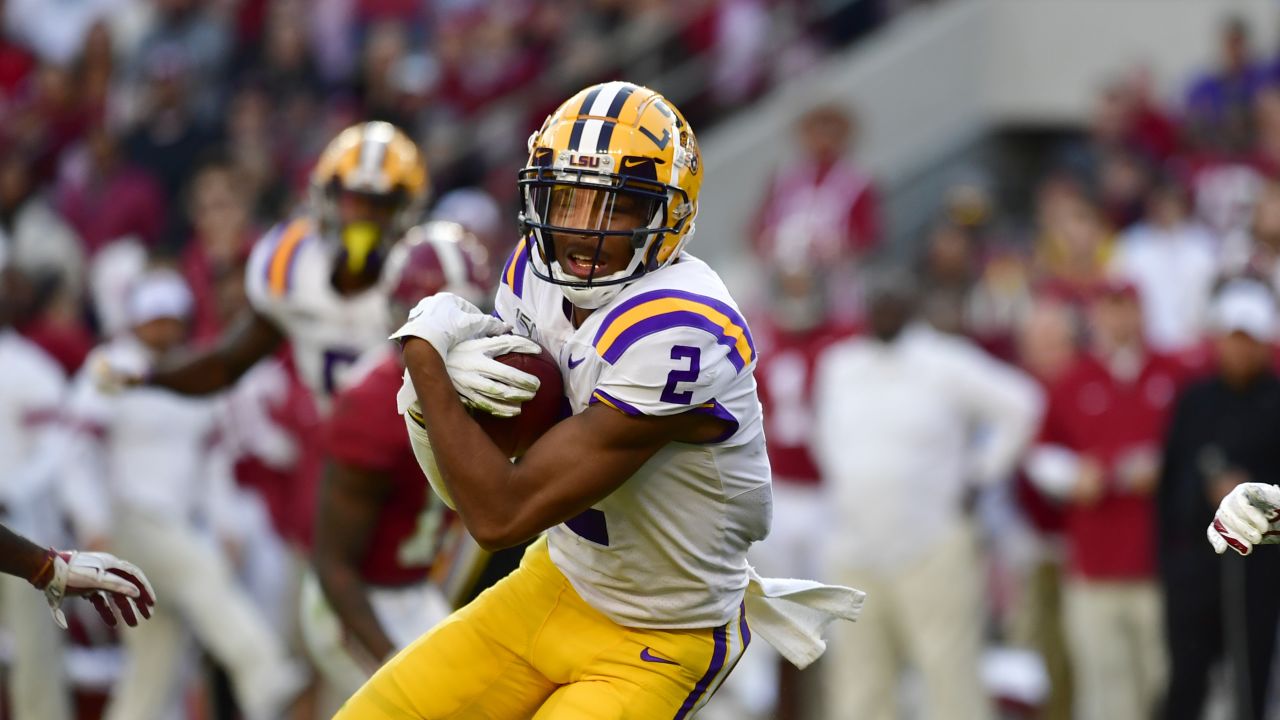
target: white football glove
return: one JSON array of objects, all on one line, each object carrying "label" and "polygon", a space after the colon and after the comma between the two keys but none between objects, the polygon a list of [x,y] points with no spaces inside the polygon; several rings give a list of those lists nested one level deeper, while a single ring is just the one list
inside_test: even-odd
[{"label": "white football glove", "polygon": [[523,403],[533,398],[541,383],[537,377],[494,360],[498,356],[513,352],[540,354],[541,348],[536,342],[521,336],[508,334],[462,341],[452,348],[446,358],[446,365],[451,381],[466,406],[500,417],[512,417],[518,415]]},{"label": "white football glove", "polygon": [[391,335],[391,339],[400,340],[410,337],[418,337],[430,343],[442,358],[446,358],[455,345],[466,340],[509,333],[512,329],[498,318],[483,312],[473,304],[452,293],[437,293],[422,300],[410,311],[407,322]]},{"label": "white football glove", "polygon": [[87,370],[94,387],[100,392],[106,395],[115,395],[126,389],[143,383],[150,369],[142,363],[124,363],[120,357],[112,357],[107,353],[97,353],[87,361]]},{"label": "white football glove", "polygon": [[49,550],[49,556],[52,568],[51,576],[45,585],[36,587],[43,590],[56,623],[63,629],[67,629],[67,621],[61,606],[67,596],[87,597],[108,626],[115,627],[121,620],[131,627],[138,624],[138,613],[144,618],[151,618],[151,609],[155,603],[155,593],[146,577],[139,568],[108,553]]},{"label": "white football glove", "polygon": [[1234,488],[1223,500],[1206,535],[1217,553],[1222,554],[1229,546],[1241,555],[1250,555],[1254,545],[1280,543],[1280,487],[1261,483],[1242,483]]}]

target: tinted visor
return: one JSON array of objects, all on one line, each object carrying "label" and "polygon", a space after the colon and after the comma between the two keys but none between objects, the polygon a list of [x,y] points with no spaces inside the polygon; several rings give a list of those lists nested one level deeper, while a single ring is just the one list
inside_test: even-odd
[{"label": "tinted visor", "polygon": [[650,227],[656,218],[665,215],[665,195],[646,191],[579,184],[548,183],[536,185],[530,189],[529,197],[533,212],[547,231],[568,233],[630,235],[636,230]]}]

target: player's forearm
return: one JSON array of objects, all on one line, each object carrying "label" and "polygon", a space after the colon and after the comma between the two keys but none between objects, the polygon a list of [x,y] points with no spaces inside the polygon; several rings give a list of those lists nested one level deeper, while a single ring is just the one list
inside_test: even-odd
[{"label": "player's forearm", "polygon": [[18,535],[0,524],[0,572],[34,582],[49,560],[49,554],[47,550]]},{"label": "player's forearm", "polygon": [[418,397],[428,435],[432,438],[432,449],[443,479],[467,528],[479,543],[487,549],[508,542],[517,542],[523,538],[511,539],[512,522],[522,500],[512,488],[513,466],[466,411],[456,394],[441,357],[428,342],[411,337],[404,345],[405,364]]},{"label": "player's forearm", "polygon": [[248,368],[239,368],[226,361],[216,349],[162,363],[153,368],[146,378],[146,384],[163,387],[185,395],[206,395],[225,389],[236,381]]},{"label": "player's forearm", "polygon": [[355,568],[338,560],[316,558],[316,570],[321,586],[331,606],[342,624],[369,653],[374,660],[381,662],[392,654],[396,648],[382,627],[368,599],[366,588]]}]

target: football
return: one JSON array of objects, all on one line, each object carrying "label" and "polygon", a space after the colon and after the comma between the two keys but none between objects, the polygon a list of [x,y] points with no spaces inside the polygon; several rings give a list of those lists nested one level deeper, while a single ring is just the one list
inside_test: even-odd
[{"label": "football", "polygon": [[524,403],[518,416],[508,418],[498,417],[473,409],[471,413],[483,430],[508,457],[519,457],[553,425],[568,414],[564,396],[563,382],[558,364],[545,348],[539,354],[513,353],[497,356],[496,360],[511,367],[531,374],[539,378],[540,386],[534,398]]}]

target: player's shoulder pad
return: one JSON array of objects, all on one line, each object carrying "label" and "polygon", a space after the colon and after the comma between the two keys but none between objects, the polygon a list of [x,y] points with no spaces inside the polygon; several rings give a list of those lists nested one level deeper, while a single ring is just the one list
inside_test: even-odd
[{"label": "player's shoulder pad", "polygon": [[757,351],[749,327],[739,310],[728,299],[674,288],[658,288],[633,295],[609,310],[592,340],[598,355],[611,366],[634,366],[658,360],[654,352],[677,352],[675,346],[698,348],[703,368],[722,357],[738,374],[747,369],[755,362]]},{"label": "player's shoulder pad", "polygon": [[299,217],[278,224],[266,233],[253,247],[246,270],[246,289],[251,299],[258,303],[286,297],[294,285],[297,262],[303,248],[313,237],[311,221],[305,217]]}]

